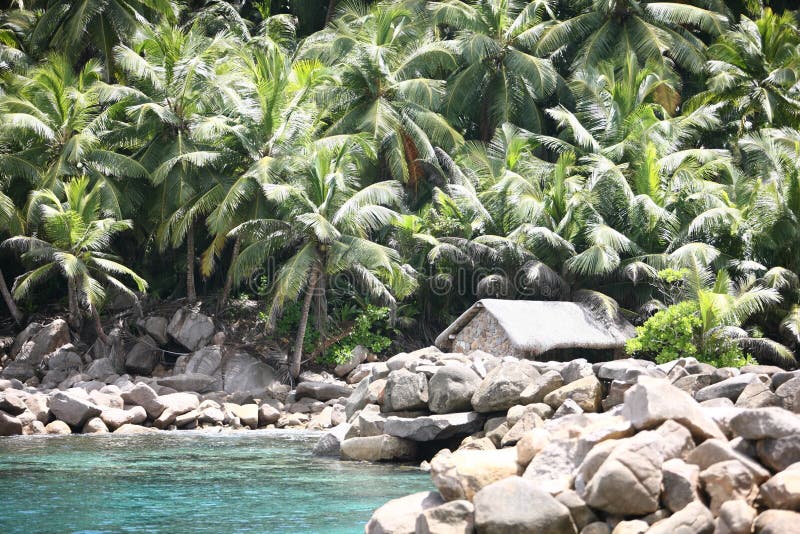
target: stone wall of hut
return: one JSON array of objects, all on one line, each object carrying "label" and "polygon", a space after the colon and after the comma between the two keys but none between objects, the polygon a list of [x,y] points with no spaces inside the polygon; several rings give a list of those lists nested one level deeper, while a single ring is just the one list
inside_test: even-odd
[{"label": "stone wall of hut", "polygon": [[493,315],[482,309],[465,327],[460,330],[453,341],[452,352],[468,353],[474,350],[481,350],[497,356],[513,355],[519,357],[524,357],[525,355],[515,350],[505,332]]}]

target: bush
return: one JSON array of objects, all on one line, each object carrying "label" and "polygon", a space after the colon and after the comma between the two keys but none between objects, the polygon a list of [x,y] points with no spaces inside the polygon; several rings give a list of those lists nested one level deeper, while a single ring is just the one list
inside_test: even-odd
[{"label": "bush", "polygon": [[350,334],[331,347],[329,351],[319,359],[320,363],[339,364],[348,360],[353,349],[359,345],[363,346],[374,353],[381,353],[390,347],[392,342],[388,336],[389,330],[388,325],[389,309],[384,307],[376,307],[368,304],[366,308],[356,319],[354,326]]},{"label": "bush", "polygon": [[630,355],[644,356],[653,359],[659,364],[666,363],[682,357],[694,357],[699,361],[711,364],[717,367],[740,367],[754,362],[750,357],[745,355],[736,343],[727,339],[714,339],[712,343],[703,343],[702,323],[697,303],[693,301],[684,301],[656,313],[641,326],[636,328],[637,336],[626,343],[626,352]]}]

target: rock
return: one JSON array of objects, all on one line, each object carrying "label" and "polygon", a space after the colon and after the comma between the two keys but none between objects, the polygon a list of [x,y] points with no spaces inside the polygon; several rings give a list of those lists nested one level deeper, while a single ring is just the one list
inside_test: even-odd
[{"label": "rock", "polygon": [[230,408],[234,415],[239,418],[242,424],[248,426],[252,429],[258,428],[259,418],[259,406],[255,404],[246,404],[242,405],[225,403],[225,406]]},{"label": "rock", "polygon": [[571,518],[577,529],[581,530],[588,525],[597,521],[598,519],[592,510],[586,504],[574,490],[566,490],[555,496],[558,501],[569,509]]},{"label": "rock", "polygon": [[535,483],[517,476],[512,476],[488,485],[476,494],[474,499],[475,515],[475,524],[477,532],[483,534],[576,534],[577,531],[570,516],[569,509],[549,494],[536,487]]},{"label": "rock", "polygon": [[49,407],[50,403],[50,398],[47,394],[36,393],[38,394],[27,395],[24,400],[27,409],[32,413],[36,420],[46,424],[50,418],[50,411]]},{"label": "rock", "polygon": [[96,417],[89,420],[84,426],[82,430],[82,434],[104,434],[109,432],[108,428],[101,418]]},{"label": "rock", "polygon": [[0,436],[10,436],[22,434],[23,430],[22,422],[17,418],[3,411],[0,411]]},{"label": "rock", "polygon": [[761,486],[760,491],[761,498],[768,508],[781,509],[800,511],[800,462],[791,466],[785,470],[776,474]]},{"label": "rock", "polygon": [[532,430],[543,426],[543,422],[540,416],[534,410],[526,410],[521,416],[502,437],[501,442],[502,447],[514,446],[526,433]]},{"label": "rock", "polygon": [[0,393],[0,410],[11,416],[16,416],[28,409],[24,399],[24,394],[12,389],[10,389]]},{"label": "rock", "polygon": [[158,396],[158,401],[164,406],[164,410],[155,420],[153,424],[156,428],[164,429],[173,423],[178,416],[196,409],[199,407],[199,402],[196,396],[190,393],[182,392]]},{"label": "rock", "polygon": [[682,458],[696,446],[687,428],[672,420],[667,420],[655,430],[661,437],[663,452],[663,456],[665,461],[672,458]]},{"label": "rock", "polygon": [[776,395],[772,391],[768,384],[758,380],[748,384],[741,393],[736,401],[735,406],[743,408],[758,408],[776,406],[781,406],[781,399]]},{"label": "rock", "polygon": [[391,500],[376,510],[365,527],[365,534],[415,534],[417,517],[426,510],[440,506],[444,503],[439,495],[434,492],[421,492],[397,499]]},{"label": "rock", "polygon": [[800,433],[800,417],[782,408],[772,407],[766,408],[744,410],[732,417],[729,424],[734,435],[747,439],[757,440],[769,438],[774,439]]},{"label": "rock", "polygon": [[348,360],[338,365],[334,369],[334,374],[338,377],[343,377],[347,375],[367,359],[368,351],[365,347],[358,345],[351,352]]},{"label": "rock", "polygon": [[416,442],[386,435],[367,437],[357,437],[344,440],[341,444],[341,451],[342,459],[349,460],[362,460],[375,462],[380,461],[393,461],[414,460],[417,450]]},{"label": "rock", "polygon": [[221,369],[223,357],[221,347],[217,345],[210,345],[202,348],[192,353],[187,360],[184,372],[191,373],[198,373],[214,377],[220,379],[220,387],[217,389],[221,389]]},{"label": "rock", "polygon": [[679,511],[692,502],[701,500],[698,493],[700,468],[698,466],[686,463],[677,457],[664,462],[662,467],[663,475],[663,482],[662,501],[665,507],[674,513]]},{"label": "rock", "polygon": [[295,394],[296,398],[301,398],[306,397],[315,399],[324,402],[330,400],[337,399],[341,397],[349,397],[353,390],[349,387],[340,383],[318,382],[302,382],[297,386]]},{"label": "rock", "polygon": [[598,379],[593,375],[570,382],[545,396],[544,402],[554,409],[558,408],[568,399],[574,401],[583,411],[594,412],[599,411],[602,394],[602,387]]},{"label": "rock", "polygon": [[474,507],[471,502],[464,500],[455,500],[436,507],[426,509],[417,517],[415,534],[472,534],[474,531]]},{"label": "rock", "polygon": [[790,411],[797,411],[794,406],[794,400],[800,391],[800,375],[787,381],[775,389],[775,393],[781,400],[783,407]]},{"label": "rock", "polygon": [[15,338],[8,353],[11,358],[15,358],[21,350],[22,346],[33,338],[43,327],[41,323],[32,322],[25,327]]},{"label": "rock", "polygon": [[263,362],[244,352],[238,352],[227,357],[222,367],[222,375],[224,379],[223,388],[225,392],[230,394],[240,392],[262,392],[270,389],[280,383],[275,369]]},{"label": "rock", "polygon": [[[610,514],[623,516],[634,515],[644,515],[658,510],[662,479],[663,450],[659,435],[655,432],[642,432],[631,438],[626,438],[613,443],[613,447],[592,474],[586,465],[581,465],[580,470],[590,477],[586,479],[585,487],[579,487],[576,482],[576,490],[589,506]],[[584,459],[584,464],[593,464],[601,459],[590,454]],[[625,499],[620,499],[619,495],[625,495]]]},{"label": "rock", "polygon": [[26,382],[35,376],[35,371],[32,364],[22,361],[11,361],[5,365],[5,366],[2,370],[2,376],[4,379],[15,380]]},{"label": "rock", "polygon": [[449,439],[456,436],[465,436],[478,431],[482,428],[485,417],[475,412],[465,412],[462,413],[438,414],[414,418],[392,417],[387,418],[384,427],[384,433],[389,435],[408,439],[419,442]]},{"label": "rock", "polygon": [[157,429],[131,424],[124,424],[115,430],[112,434],[119,435],[130,435],[143,434],[156,433],[159,431]]},{"label": "rock", "polygon": [[168,344],[167,331],[168,322],[166,318],[158,316],[149,316],[138,320],[136,324],[145,334],[149,336],[159,345],[164,345]]},{"label": "rock", "polygon": [[157,346],[154,340],[146,336],[142,336],[127,353],[125,357],[125,363],[124,365],[126,372],[137,375],[150,375],[155,367],[160,361],[162,357],[162,352]]},{"label": "rock", "polygon": [[565,384],[568,384],[586,377],[595,376],[592,365],[588,363],[586,359],[582,358],[578,358],[570,361],[561,369],[561,374]]},{"label": "rock", "polygon": [[521,362],[504,362],[490,370],[474,394],[471,400],[474,410],[483,413],[507,410],[513,406],[521,403],[520,398],[521,393],[540,375],[531,365]]},{"label": "rock", "polygon": [[625,359],[614,360],[600,363],[597,367],[597,377],[601,379],[610,381],[617,380],[626,381],[631,378],[631,374],[637,375],[644,370],[656,367],[651,361],[630,358]]},{"label": "rock", "polygon": [[710,497],[710,507],[713,514],[717,515],[722,503],[730,500],[741,499],[752,505],[758,492],[758,488],[756,484],[752,473],[747,467],[736,459],[715,463],[700,473],[700,478],[704,490]]},{"label": "rock", "polygon": [[162,378],[156,380],[158,385],[171,388],[179,392],[193,392],[202,393],[219,389],[219,380],[213,377],[202,374],[189,372]]},{"label": "rock", "polygon": [[122,393],[121,396],[126,404],[138,405],[144,408],[149,418],[154,419],[158,417],[166,407],[161,401],[157,393],[149,386],[143,383],[138,383],[130,390]]},{"label": "rock", "polygon": [[94,360],[85,372],[88,375],[94,379],[103,380],[107,377],[116,374],[110,358],[99,358],[101,359]]},{"label": "rock", "polygon": [[400,369],[391,372],[387,379],[383,409],[384,412],[411,410],[426,409],[429,398],[428,382],[426,376],[421,373],[413,373],[404,369]]},{"label": "rock", "polygon": [[76,428],[82,428],[85,423],[90,419],[99,416],[101,412],[100,408],[85,400],[72,395],[61,392],[57,392],[51,397],[50,406],[50,410],[56,418]]},{"label": "rock", "polygon": [[542,428],[537,428],[523,434],[523,435],[517,443],[515,447],[517,452],[517,461],[520,466],[524,468],[528,466],[532,459],[543,450],[550,441],[550,433],[546,430]]},{"label": "rock", "polygon": [[603,522],[598,521],[590,524],[584,527],[580,532],[580,534],[612,534],[611,528],[607,524]]},{"label": "rock", "polygon": [[123,408],[124,402],[119,394],[104,393],[98,390],[94,390],[89,393],[89,400],[102,409],[105,408]]},{"label": "rock", "polygon": [[341,444],[345,439],[345,437],[352,427],[347,423],[341,423],[324,433],[315,446],[312,453],[317,456],[339,456],[341,451]]},{"label": "rock", "polygon": [[198,312],[195,312],[185,308],[181,308],[175,312],[167,327],[167,334],[174,340],[191,351],[195,351],[207,345],[215,332],[214,322],[208,317]]},{"label": "rock", "polygon": [[72,433],[72,431],[67,423],[57,420],[50,423],[45,426],[45,433],[53,435],[68,435]]},{"label": "rock", "polygon": [[767,510],[758,515],[754,523],[754,530],[755,534],[797,534],[800,530],[800,513],[783,510]]},{"label": "rock", "polygon": [[649,524],[642,520],[629,520],[627,521],[621,521],[617,524],[611,534],[644,534],[649,528]]},{"label": "rock", "polygon": [[505,478],[519,474],[519,467],[516,460],[516,451],[512,449],[490,450],[457,450],[454,454],[445,448],[437,454],[431,461],[431,476],[433,483],[437,488],[444,499],[448,501],[465,499],[471,501],[477,492],[488,485]]},{"label": "rock", "polygon": [[707,386],[699,390],[695,394],[695,399],[699,402],[717,398],[725,398],[729,399],[733,402],[735,402],[744,389],[750,384],[755,381],[760,381],[758,375],[752,374],[744,374],[735,376]]},{"label": "rock", "polygon": [[715,438],[724,439],[724,435],[718,426],[688,394],[675,387],[670,385],[667,381],[644,376],[639,378],[639,383],[630,388],[626,393],[622,411],[622,415],[631,421],[635,429],[645,429],[657,426],[667,420],[674,420],[689,429],[693,436],[698,439]]},{"label": "rock", "polygon": [[370,395],[369,386],[372,379],[368,377],[363,379],[352,392],[345,405],[345,414],[348,421],[357,411],[358,411],[364,408],[370,401]]},{"label": "rock", "polygon": [[519,401],[523,404],[541,403],[548,394],[562,387],[564,383],[562,376],[556,371],[552,370],[546,372],[538,377],[521,392]]},{"label": "rock", "polygon": [[259,426],[264,426],[275,423],[280,417],[280,411],[274,407],[268,404],[263,404],[259,407],[258,416],[258,422]]},{"label": "rock", "polygon": [[480,385],[481,379],[473,370],[467,367],[448,365],[438,369],[431,378],[428,385],[430,410],[435,413],[448,413],[471,410],[472,406],[471,401],[473,395]]},{"label": "rock", "polygon": [[715,464],[732,460],[738,461],[750,471],[758,485],[769,478],[769,472],[757,463],[746,456],[734,450],[728,442],[721,440],[711,439],[705,441],[686,456],[686,462],[700,466],[701,472]]},{"label": "rock", "polygon": [[529,463],[524,473],[524,478],[535,482],[538,487],[552,494],[571,488],[574,470],[582,461],[586,451],[581,448],[578,439],[551,439]]},{"label": "rock", "polygon": [[756,518],[756,511],[744,501],[739,500],[727,501],[721,505],[715,527],[714,534],[751,534],[753,524]]},{"label": "rock", "polygon": [[793,434],[777,439],[764,439],[757,442],[756,449],[757,455],[760,461],[774,471],[781,471],[793,464],[800,461],[800,434]]},{"label": "rock", "polygon": [[15,358],[15,362],[27,364],[36,367],[42,363],[46,355],[50,354],[60,347],[70,343],[70,337],[69,328],[65,320],[60,319],[56,319],[36,332],[29,340],[22,344]]},{"label": "rock", "polygon": [[711,512],[699,501],[694,501],[670,517],[657,522],[647,530],[647,534],[711,534],[714,530],[714,518]]},{"label": "rock", "polygon": [[108,408],[104,408],[100,414],[100,418],[111,431],[115,430],[120,427],[127,424],[141,424],[145,422],[147,418],[147,414],[144,408],[140,406],[133,406],[128,409]]}]

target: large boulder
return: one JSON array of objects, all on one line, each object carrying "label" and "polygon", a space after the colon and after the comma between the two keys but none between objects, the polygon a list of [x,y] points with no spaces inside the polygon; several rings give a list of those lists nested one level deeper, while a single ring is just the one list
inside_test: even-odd
[{"label": "large boulder", "polygon": [[696,534],[713,534],[715,525],[714,517],[710,511],[699,501],[695,501],[685,507],[671,516],[655,523],[647,530],[647,534],[673,534],[677,533]]},{"label": "large boulder", "polygon": [[56,319],[36,332],[30,339],[22,344],[15,358],[15,362],[25,363],[37,368],[46,356],[62,346],[70,343],[70,337],[69,328],[65,320],[60,319]]},{"label": "large boulder", "polygon": [[365,534],[415,534],[417,517],[426,510],[440,506],[444,503],[439,495],[434,492],[421,492],[389,501],[376,510],[365,527]]},{"label": "large boulder", "polygon": [[428,385],[430,410],[435,413],[450,413],[471,410],[471,399],[481,382],[481,378],[469,367],[457,365],[447,365],[441,367],[433,374]]},{"label": "large boulder", "polygon": [[100,414],[100,418],[106,425],[112,431],[126,424],[141,424],[145,422],[147,418],[147,414],[144,408],[140,406],[134,406],[127,409],[113,408],[104,408]]},{"label": "large boulder", "polygon": [[758,441],[756,447],[756,452],[760,461],[774,471],[782,471],[791,465],[800,461],[800,433],[774,439],[763,439]]},{"label": "large boulder", "polygon": [[758,493],[758,487],[751,471],[742,463],[735,459],[716,463],[701,472],[700,477],[705,493],[710,497],[710,508],[714,515],[718,515],[719,509],[724,502],[735,500],[743,500],[752,505]]},{"label": "large boulder", "polygon": [[19,419],[3,411],[0,411],[0,436],[9,436],[22,434],[23,430],[23,425]]},{"label": "large boulder", "polygon": [[559,407],[568,399],[573,400],[584,412],[596,412],[599,410],[602,397],[602,387],[598,379],[592,375],[571,382],[551,392],[544,397],[543,402],[555,409]]},{"label": "large boulder", "polygon": [[751,534],[754,522],[757,514],[755,510],[744,501],[738,500],[733,500],[722,504],[716,522],[714,534]]},{"label": "large boulder", "polygon": [[485,417],[475,412],[463,412],[461,413],[439,414],[413,418],[391,416],[386,419],[384,426],[384,433],[390,435],[419,442],[449,439],[456,436],[466,436],[482,429]]},{"label": "large boulder", "polygon": [[295,393],[295,397],[299,399],[305,397],[315,399],[324,402],[342,397],[349,397],[353,391],[350,387],[342,383],[326,382],[316,382],[311,381],[307,382],[301,382],[297,387]]},{"label": "large boulder", "polygon": [[345,377],[359,365],[363,363],[367,358],[369,352],[365,347],[358,345],[351,351],[350,355],[346,361],[339,364],[334,368],[334,374],[338,377]]},{"label": "large boulder", "polygon": [[387,435],[366,437],[357,437],[344,440],[341,444],[341,458],[347,460],[380,461],[398,461],[411,460],[416,457],[417,447],[415,442]]},{"label": "large boulder", "polygon": [[179,392],[196,392],[201,393],[218,390],[221,383],[219,379],[203,374],[186,372],[188,373],[179,374],[158,379],[157,385],[167,387]]},{"label": "large boulder", "polygon": [[0,392],[0,410],[11,416],[16,416],[28,409],[24,399],[26,396],[24,393],[11,389]]},{"label": "large boulder", "polygon": [[347,400],[345,406],[345,415],[348,420],[358,411],[363,409],[366,405],[370,403],[370,384],[372,379],[369,376],[360,381]]},{"label": "large boulder", "polygon": [[510,362],[501,363],[489,371],[474,394],[471,400],[474,410],[484,413],[507,410],[513,406],[521,403],[520,398],[521,394],[539,375],[535,368],[529,364],[521,361]]},{"label": "large boulder", "polygon": [[154,419],[158,417],[164,410],[165,406],[161,401],[157,393],[149,386],[143,383],[138,383],[131,389],[122,393],[121,396],[126,404],[141,406],[145,409],[149,418]]},{"label": "large boulder", "polygon": [[521,404],[526,404],[541,403],[548,394],[560,388],[565,384],[561,374],[553,369],[545,372],[538,377],[521,392],[520,399]]},{"label": "large boulder", "polygon": [[523,477],[536,483],[537,487],[554,494],[570,488],[575,468],[579,465],[586,453],[578,439],[568,438],[549,440],[545,443],[541,443],[541,448],[537,454],[533,456],[524,473]]},{"label": "large boulder", "polygon": [[159,396],[158,400],[164,407],[163,412],[155,419],[154,424],[157,428],[165,428],[174,423],[176,418],[181,415],[197,409],[199,406],[199,401],[197,397],[190,393],[180,392]]},{"label": "large boulder", "polygon": [[786,510],[776,510],[767,510],[758,515],[753,525],[755,534],[797,534],[800,524],[800,513]]},{"label": "large boulder", "polygon": [[474,507],[471,502],[464,500],[456,500],[422,511],[417,518],[415,534],[474,534]]},{"label": "large boulder", "polygon": [[92,403],[75,395],[62,392],[57,392],[51,397],[50,406],[50,410],[56,418],[68,424],[74,428],[82,428],[87,421],[101,414],[101,409]]},{"label": "large boulder", "polygon": [[643,432],[631,438],[626,438],[615,442],[607,440],[609,447],[596,447],[587,455],[579,469],[585,478],[585,485],[576,483],[576,490],[590,507],[618,516],[643,515],[655,512],[659,507],[659,499],[663,477],[662,473],[663,451],[659,435],[655,432]]},{"label": "large boulder", "polygon": [[168,320],[166,318],[158,316],[149,316],[140,319],[136,322],[136,326],[140,328],[143,333],[149,336],[159,345],[165,345],[169,342],[167,335]]},{"label": "large boulder", "polygon": [[226,357],[222,367],[222,375],[224,376],[223,389],[226,393],[249,392],[261,392],[280,382],[276,370],[269,365],[244,352],[238,352]]},{"label": "large boulder", "polygon": [[632,387],[626,392],[622,411],[622,415],[630,421],[636,429],[648,429],[659,425],[668,420],[673,420],[688,428],[694,437],[700,439],[725,437],[717,424],[706,413],[693,398],[683,391],[671,385],[665,380],[642,376],[637,384]]},{"label": "large boulder", "polygon": [[761,498],[768,508],[793,510],[800,511],[800,462],[791,466],[785,470],[776,474],[761,486],[760,493]]},{"label": "large boulder", "polygon": [[695,399],[700,402],[718,398],[727,398],[736,403],[739,396],[749,384],[761,381],[758,375],[750,373],[745,373],[718,382],[705,387],[695,393]]},{"label": "large boulder", "polygon": [[674,513],[682,509],[692,502],[700,500],[698,491],[700,470],[698,466],[692,464],[688,464],[679,458],[673,458],[663,462],[663,484],[662,501],[665,507]]},{"label": "large boulder", "polygon": [[497,450],[478,450],[460,449],[453,453],[446,449],[439,452],[431,461],[431,476],[433,482],[445,500],[449,501],[463,499],[471,501],[477,492],[490,484],[508,477],[518,475],[520,470],[515,449],[508,448]]},{"label": "large boulder", "polygon": [[532,482],[517,476],[512,476],[488,485],[477,493],[474,498],[475,516],[475,524],[478,534],[576,534],[577,530],[573,522],[568,508],[546,492],[540,489]]},{"label": "large boulder", "polygon": [[389,373],[386,383],[384,397],[383,412],[419,410],[427,408],[429,397],[428,381],[426,375],[422,373],[414,373],[404,369],[399,369]]},{"label": "large boulder", "polygon": [[115,370],[111,361],[109,358],[99,358],[101,359],[94,360],[86,370],[85,373],[93,379],[99,380],[103,380],[112,375],[116,375]]},{"label": "large boulder", "polygon": [[126,372],[138,375],[149,375],[161,359],[162,353],[153,340],[148,336],[142,336],[128,351],[125,357],[125,363],[124,365]]},{"label": "large boulder", "polygon": [[800,416],[778,407],[769,407],[765,408],[743,410],[735,415],[730,420],[729,425],[734,435],[750,440],[773,439],[781,438],[800,433]]},{"label": "large boulder", "polygon": [[345,439],[345,437],[351,428],[351,424],[344,422],[326,431],[318,441],[313,450],[313,454],[317,456],[339,456],[341,452],[341,444]]},{"label": "large boulder", "polygon": [[197,312],[185,308],[181,308],[175,312],[167,327],[167,334],[174,340],[191,351],[196,351],[208,344],[215,332],[215,327],[213,321],[209,317]]}]

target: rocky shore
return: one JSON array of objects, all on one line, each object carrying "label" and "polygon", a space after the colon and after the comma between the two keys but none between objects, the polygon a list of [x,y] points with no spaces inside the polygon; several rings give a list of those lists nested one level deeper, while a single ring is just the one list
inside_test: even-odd
[{"label": "rocky shore", "polygon": [[373,364],[371,375],[361,380],[345,406],[347,421],[325,433],[317,447],[319,452],[356,460],[408,461],[433,456],[422,465],[429,470],[436,489],[391,501],[375,511],[366,528],[367,533],[443,533],[632,534],[645,533],[788,534],[800,532],[800,406],[800,372],[765,366],[719,369],[687,358],[664,365],[630,359],[591,364],[582,359],[568,362],[539,362],[496,357],[485,353],[445,354],[431,348],[393,357],[384,364]]}]

